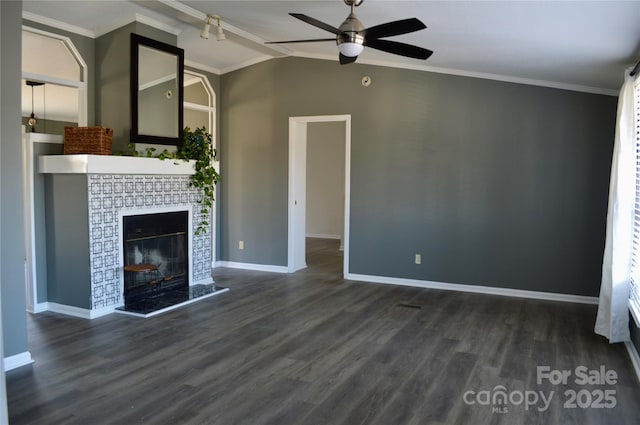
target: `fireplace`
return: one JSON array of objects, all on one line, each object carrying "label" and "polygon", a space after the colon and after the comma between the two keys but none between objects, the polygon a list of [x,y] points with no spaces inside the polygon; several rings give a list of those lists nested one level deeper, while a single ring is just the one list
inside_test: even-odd
[{"label": "fireplace", "polygon": [[189,222],[189,211],[176,211],[151,214],[128,215],[123,217],[123,248],[124,292],[125,310],[144,313],[187,300],[189,296],[189,240],[188,236]]},{"label": "fireplace", "polygon": [[[50,297],[47,303],[47,310],[91,319],[115,312],[141,317],[151,317],[227,291],[214,285],[212,267],[215,257],[215,226],[206,226],[206,232],[195,233],[195,224],[207,220],[211,223],[216,220],[201,213],[201,190],[189,185],[194,165],[190,162],[161,161],[155,158],[143,158],[100,155],[42,155],[38,161],[38,170],[45,175],[45,208],[48,252],[54,253],[52,258],[47,258],[46,285]],[[165,230],[151,232],[136,224],[126,239],[124,225],[125,217],[161,214],[175,212],[187,213],[183,275],[173,266],[176,262],[172,253],[161,255],[162,259],[144,258],[143,250],[154,250],[138,246],[138,257],[124,254],[125,240],[135,239],[136,229],[140,229],[139,236],[182,232],[165,226]],[[140,305],[155,303],[162,307],[145,309],[140,314],[130,310],[137,296]],[[153,265],[157,270],[140,267],[134,279],[124,265]],[[127,294],[127,303],[130,308],[124,309],[125,274],[132,292]],[[70,192],[78,193],[72,202],[66,202],[58,195]],[[83,230],[69,233],[71,227]],[[143,288],[152,290],[142,296]],[[176,220],[169,219],[170,227]],[[161,279],[160,285],[152,281]]]}]

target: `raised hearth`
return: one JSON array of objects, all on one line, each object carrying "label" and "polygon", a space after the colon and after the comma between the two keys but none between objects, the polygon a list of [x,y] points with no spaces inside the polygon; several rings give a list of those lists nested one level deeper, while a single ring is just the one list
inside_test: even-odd
[{"label": "raised hearth", "polygon": [[176,309],[194,302],[203,299],[228,291],[228,288],[219,287],[213,284],[199,284],[197,285],[188,286],[185,288],[161,293],[140,300],[117,308],[116,312],[145,318],[150,317],[172,310]]}]

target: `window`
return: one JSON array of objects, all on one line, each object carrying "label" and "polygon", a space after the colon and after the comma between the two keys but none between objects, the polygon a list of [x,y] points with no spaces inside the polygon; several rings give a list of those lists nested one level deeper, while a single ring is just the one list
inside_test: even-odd
[{"label": "window", "polygon": [[214,137],[214,149],[216,144],[215,135],[215,103],[216,101],[215,94],[206,76],[192,71],[185,71],[184,76],[184,126],[193,129],[204,126]]},{"label": "window", "polygon": [[635,192],[634,213],[633,234],[632,245],[633,243],[631,274],[630,307],[637,324],[640,326],[640,77],[636,76],[633,89],[633,118],[634,140],[635,164]]},{"label": "window", "polygon": [[[81,56],[69,38],[32,28],[22,27],[22,115],[25,121],[33,111],[38,121],[37,127],[39,132],[45,131],[49,133],[61,133],[64,125],[77,124],[83,126],[87,126],[87,67]],[[27,81],[39,83],[45,83],[32,86],[26,85]]]}]

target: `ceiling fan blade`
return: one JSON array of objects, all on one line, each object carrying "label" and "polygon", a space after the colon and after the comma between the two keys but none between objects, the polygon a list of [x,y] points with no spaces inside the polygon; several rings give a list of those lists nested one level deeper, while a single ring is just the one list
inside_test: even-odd
[{"label": "ceiling fan blade", "polygon": [[357,60],[357,56],[352,57],[343,55],[341,52],[339,55],[339,61],[341,65],[353,63]]},{"label": "ceiling fan blade", "polygon": [[330,25],[320,21],[316,19],[303,14],[293,13],[288,13],[292,16],[300,20],[316,27],[320,28],[337,35],[340,33],[340,30]]},{"label": "ceiling fan blade", "polygon": [[427,28],[426,25],[416,18],[410,18],[408,19],[394,21],[382,24],[366,29],[365,34],[365,38],[369,38],[373,39],[405,34],[421,30]]},{"label": "ceiling fan blade", "polygon": [[276,44],[297,43],[319,42],[331,41],[335,42],[337,40],[334,38],[327,38],[323,39],[317,39],[297,40],[279,41],[275,41],[265,42],[265,44]]},{"label": "ceiling fan blade", "polygon": [[433,51],[416,46],[388,40],[374,39],[365,39],[365,45],[369,47],[389,53],[419,59],[425,60],[433,54]]}]

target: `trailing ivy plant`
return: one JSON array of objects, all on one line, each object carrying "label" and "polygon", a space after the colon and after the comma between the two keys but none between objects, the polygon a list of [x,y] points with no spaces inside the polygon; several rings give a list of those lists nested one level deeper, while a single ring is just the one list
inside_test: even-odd
[{"label": "trailing ivy plant", "polygon": [[[198,202],[201,207],[200,213],[208,218],[215,199],[214,194],[215,186],[221,177],[214,167],[214,163],[217,153],[213,146],[211,134],[207,132],[204,126],[192,131],[189,127],[185,127],[183,133],[183,145],[177,153],[175,158],[187,160],[195,160],[195,172],[190,178],[190,186],[197,188],[202,190],[203,196]],[[206,233],[206,229],[209,223],[206,217],[197,227],[195,234],[198,235],[202,233]],[[165,150],[158,156],[168,158],[169,153]]]},{"label": "trailing ivy plant", "polygon": [[[172,153],[165,149],[156,155],[156,148],[150,147],[145,149],[144,156],[135,149],[135,144],[130,143],[126,152],[120,154],[129,156],[140,157],[154,157],[162,160],[167,159],[195,160],[195,173],[190,176],[190,186],[202,190],[203,197],[197,201],[201,207],[200,213],[205,217],[209,217],[212,206],[215,199],[214,196],[215,184],[220,180],[220,176],[214,167],[214,163],[217,153],[213,146],[211,134],[207,132],[204,126],[192,131],[189,127],[185,127],[183,133],[183,143],[180,149],[176,153]],[[195,232],[196,236],[205,233],[210,221],[205,218],[199,224]]]}]

